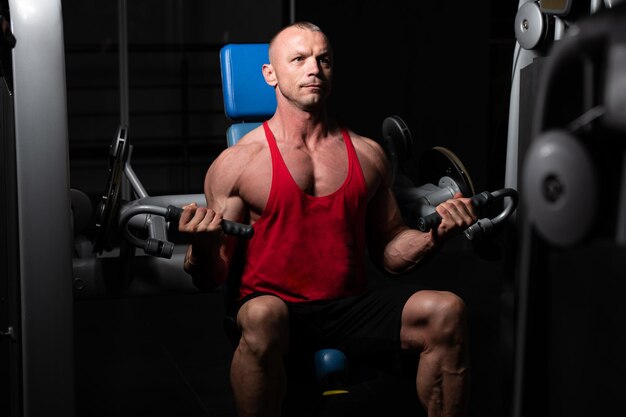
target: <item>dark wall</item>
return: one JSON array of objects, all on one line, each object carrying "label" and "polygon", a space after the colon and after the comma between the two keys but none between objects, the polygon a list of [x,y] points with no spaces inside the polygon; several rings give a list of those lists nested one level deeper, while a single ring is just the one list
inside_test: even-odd
[{"label": "dark wall", "polygon": [[478,190],[502,186],[503,180],[510,73],[514,41],[512,23],[517,4],[504,5],[494,2],[468,2],[464,3],[395,1],[298,2],[298,18],[315,22],[327,32],[335,48],[336,69],[336,85],[332,102],[334,115],[359,132],[373,138],[381,137],[381,124],[385,117],[395,115],[402,117],[410,128],[416,145],[413,164],[418,163],[421,152],[434,146],[445,146],[457,154],[466,166]]}]

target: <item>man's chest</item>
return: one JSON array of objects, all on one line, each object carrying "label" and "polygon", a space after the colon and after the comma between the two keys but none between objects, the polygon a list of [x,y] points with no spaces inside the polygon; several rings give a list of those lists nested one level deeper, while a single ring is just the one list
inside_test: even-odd
[{"label": "man's chest", "polygon": [[[357,161],[354,167],[355,161],[350,162],[346,148],[342,141],[341,147],[330,148],[322,152],[307,152],[300,149],[281,149],[280,158],[272,157],[270,151],[260,154],[246,168],[240,179],[240,196],[250,209],[250,217],[254,220],[255,214],[259,216],[263,213],[269,199],[273,183],[276,188],[278,182],[282,187],[291,185],[301,193],[315,197],[321,197],[330,195],[336,192],[346,183],[350,176],[350,171],[355,169],[359,170],[361,164]],[[280,176],[280,181],[273,181],[274,176]],[[368,186],[370,181],[367,175],[365,175]],[[364,175],[369,170],[363,170]]]}]

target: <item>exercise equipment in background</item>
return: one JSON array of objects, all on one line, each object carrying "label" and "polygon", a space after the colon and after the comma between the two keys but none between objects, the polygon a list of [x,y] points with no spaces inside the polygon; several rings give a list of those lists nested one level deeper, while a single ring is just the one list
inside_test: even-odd
[{"label": "exercise equipment in background", "polygon": [[[75,299],[139,296],[164,294],[193,293],[197,291],[188,275],[183,271],[184,245],[174,245],[185,241],[175,227],[169,228],[168,220],[162,214],[166,214],[168,206],[180,207],[192,203],[205,205],[205,197],[201,194],[150,196],[132,168],[131,159],[133,148],[129,140],[129,128],[120,125],[109,147],[107,180],[103,194],[95,209],[95,237],[91,239],[76,232],[74,238],[74,256],[72,260],[74,283],[74,295]],[[80,206],[84,212],[86,205],[74,205],[81,193],[77,191],[72,196],[72,206],[75,218],[80,215]],[[121,198],[125,194],[131,194],[132,200]]]},{"label": "exercise equipment in background", "polygon": [[[557,44],[543,69],[533,126],[533,140],[525,156],[522,175],[528,218],[544,239],[555,246],[570,246],[582,242],[587,236],[603,230],[602,221],[617,225],[615,239],[619,243],[626,243],[626,194],[619,184],[624,180],[622,147],[626,130],[626,93],[623,88],[626,82],[626,61],[624,54],[626,31],[617,22],[623,22],[619,12],[624,7],[617,7],[612,11],[599,14],[589,19],[594,25],[582,23],[576,35],[566,37]],[[621,202],[619,208],[611,202]]]},{"label": "exercise equipment in background", "polygon": [[399,116],[392,116],[385,119],[382,126],[383,136],[382,145],[390,161],[393,179],[393,190],[406,223],[411,226],[425,232],[437,226],[442,218],[434,211],[438,205],[460,193],[464,196],[471,196],[474,207],[480,212],[497,201],[508,198],[503,210],[494,217],[483,217],[463,232],[469,240],[479,240],[492,234],[516,209],[518,202],[518,194],[515,189],[505,188],[491,192],[476,193],[469,173],[459,158],[450,150],[444,147],[435,147],[424,152],[418,164],[419,179],[425,183],[417,187],[401,170],[401,161],[408,161],[413,153],[413,138],[405,122]]},{"label": "exercise equipment in background", "polygon": [[626,2],[584,18],[573,19],[573,29],[554,45],[545,58],[535,60],[527,70],[537,88],[536,99],[529,108],[533,109],[530,142],[521,164],[520,245],[516,299],[517,309],[513,417],[535,416],[539,410],[546,416],[580,416],[613,414],[622,407],[622,394],[625,390],[623,352],[626,346],[621,330],[626,323],[624,304],[626,261],[626,53]]},{"label": "exercise equipment in background", "polygon": [[[145,254],[170,259],[174,251],[174,243],[168,240],[168,225],[172,224],[176,229],[183,210],[180,205],[188,204],[193,201],[200,205],[205,205],[197,201],[202,199],[202,195],[150,197],[132,168],[130,160],[130,151],[133,147],[129,144],[127,127],[121,126],[115,139],[110,147],[109,158],[109,173],[106,188],[97,208],[96,217],[96,228],[97,232],[94,244],[94,252],[100,253],[104,250],[112,250],[114,245],[114,237],[118,235],[116,229],[120,230],[126,241],[143,250]],[[235,236],[250,238],[253,234],[253,229],[250,225],[246,225],[223,219],[222,226],[224,233]],[[120,196],[124,175],[128,178],[134,192],[139,198],[126,202],[121,201]],[[138,237],[132,230],[137,230],[147,236]],[[179,206],[168,203],[178,200]]]}]

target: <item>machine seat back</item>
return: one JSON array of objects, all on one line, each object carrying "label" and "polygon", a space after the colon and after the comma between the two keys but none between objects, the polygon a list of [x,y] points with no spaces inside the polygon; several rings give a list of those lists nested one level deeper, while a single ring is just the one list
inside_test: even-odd
[{"label": "machine seat back", "polygon": [[270,62],[268,52],[269,44],[227,44],[220,50],[220,60],[225,114],[234,123],[227,129],[227,140],[228,146],[232,146],[250,131],[272,116],[276,108],[276,101],[274,89],[266,83],[262,73],[262,66]]}]

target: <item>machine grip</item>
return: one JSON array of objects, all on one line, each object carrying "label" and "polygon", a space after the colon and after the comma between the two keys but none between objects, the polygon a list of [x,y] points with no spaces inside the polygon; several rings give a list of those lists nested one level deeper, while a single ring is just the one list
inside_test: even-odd
[{"label": "machine grip", "polygon": [[[441,217],[436,211],[430,214],[419,218],[417,222],[417,226],[419,230],[423,232],[427,232],[436,227],[441,223]],[[482,207],[486,205],[492,201],[493,197],[491,193],[485,191],[471,197],[471,202],[473,206],[477,209]]]},{"label": "machine grip", "polygon": [[[222,220],[221,225],[222,229],[225,234],[246,238],[250,238],[254,235],[254,230],[251,225],[247,225],[227,220]],[[169,205],[165,216],[166,221],[171,222],[178,223],[183,212],[183,209],[175,206]]]},{"label": "machine grip", "polygon": [[251,225],[247,225],[227,220],[222,220],[221,226],[225,234],[242,237],[248,239],[252,237],[254,233],[254,230]]},{"label": "machine grip", "polygon": [[441,217],[436,211],[430,214],[419,218],[417,222],[417,226],[419,230],[423,232],[427,232],[434,228],[438,226],[441,221]]}]

